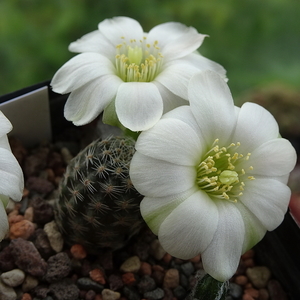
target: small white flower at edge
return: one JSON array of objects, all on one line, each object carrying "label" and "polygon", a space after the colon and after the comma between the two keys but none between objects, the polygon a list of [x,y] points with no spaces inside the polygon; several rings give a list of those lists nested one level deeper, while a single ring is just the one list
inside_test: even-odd
[{"label": "small white flower at edge", "polygon": [[60,68],[53,77],[51,84],[54,91],[62,94],[71,92],[67,101],[64,112],[67,120],[71,121],[76,125],[84,125],[95,119],[104,110],[103,121],[115,126],[119,121],[125,127],[133,131],[142,131],[150,128],[161,118],[162,114],[178,106],[187,104],[187,88],[190,78],[197,72],[208,69],[216,71],[225,78],[225,69],[218,64],[202,56],[196,51],[202,43],[206,35],[199,34],[195,28],[172,22],[161,24],[151,29],[149,33],[145,33],[140,25],[136,20],[126,17],[114,17],[100,23],[97,30],[85,35],[80,39],[70,44],[69,51],[80,53],[71,59]]},{"label": "small white flower at edge", "polygon": [[188,89],[190,106],[181,106],[164,115],[154,127],[140,134],[136,144],[136,152],[133,157],[130,168],[130,175],[135,188],[145,196],[141,203],[141,213],[146,222],[159,239],[164,249],[176,258],[189,259],[201,253],[204,270],[217,280],[225,281],[232,277],[237,268],[241,255],[262,239],[266,232],[275,229],[282,221],[287,210],[291,192],[286,184],[290,173],[296,162],[296,153],[289,141],[279,137],[278,125],[272,115],[261,106],[251,103],[245,103],[241,108],[235,107],[228,86],[218,74],[211,71],[207,71],[196,75],[192,78]]},{"label": "small white flower at edge", "polygon": [[6,211],[5,210],[6,207],[10,198],[16,201],[20,201],[22,198],[24,183],[23,173],[21,168],[18,162],[12,152],[8,141],[7,134],[9,132],[12,130],[12,126],[10,122],[4,115],[0,110],[0,241],[4,238],[9,228]]}]

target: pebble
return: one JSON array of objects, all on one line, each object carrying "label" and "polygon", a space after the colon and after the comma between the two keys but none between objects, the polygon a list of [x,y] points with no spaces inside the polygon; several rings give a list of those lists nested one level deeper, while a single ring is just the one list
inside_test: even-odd
[{"label": "pebble", "polygon": [[176,298],[180,300],[182,300],[186,298],[187,294],[187,292],[185,288],[184,288],[181,285],[177,286],[174,290],[173,288],[173,293]]},{"label": "pebble", "polygon": [[50,257],[47,262],[48,266],[47,271],[44,277],[45,280],[50,283],[58,281],[66,277],[67,277],[71,270],[71,262],[68,256],[65,252],[60,252],[55,255]]},{"label": "pebble", "polygon": [[143,275],[151,275],[152,273],[152,268],[150,264],[146,262],[141,262],[141,266],[139,272]]},{"label": "pebble", "polygon": [[126,285],[130,286],[135,284],[136,283],[136,279],[134,273],[124,273],[126,274],[122,274],[122,280],[124,284],[125,285]]},{"label": "pebble", "polygon": [[239,285],[242,286],[246,285],[248,282],[248,277],[244,275],[239,275],[234,278],[234,282]]},{"label": "pebble", "polygon": [[39,283],[38,279],[28,274],[27,274],[22,284],[22,291],[27,292],[31,290],[36,287]]},{"label": "pebble", "polygon": [[271,272],[270,271],[267,267],[263,266],[255,266],[257,267],[249,268],[246,270],[246,274],[249,279],[256,288],[262,288],[266,287],[269,280],[271,276]]},{"label": "pebble", "polygon": [[122,288],[124,284],[123,283],[121,276],[115,274],[111,274],[108,279],[110,289],[115,291],[120,289]]},{"label": "pebble", "polygon": [[31,203],[33,209],[34,215],[33,214],[33,219],[35,223],[43,225],[52,221],[53,219],[54,214],[52,206],[49,203],[49,201],[47,201],[41,198],[42,197],[38,197],[34,199],[33,200]]},{"label": "pebble", "polygon": [[126,298],[126,299],[135,300],[141,300],[140,294],[138,292],[134,287],[129,287],[125,286],[123,289],[123,292]]},{"label": "pebble", "polygon": [[97,293],[101,293],[104,288],[104,286],[97,283],[91,279],[87,277],[82,277],[77,280],[77,284],[79,288],[87,291],[89,290],[93,290]]},{"label": "pebble", "polygon": [[233,283],[231,282],[229,286],[229,293],[232,297],[236,299],[240,299],[242,297],[243,293],[243,288],[239,285],[235,283]]},{"label": "pebble", "polygon": [[104,285],[106,282],[105,277],[105,273],[101,270],[96,268],[96,269],[91,270],[89,273],[90,278],[94,281],[96,282]]},{"label": "pebble", "polygon": [[19,238],[18,238],[11,241],[9,247],[15,263],[18,267],[20,269],[29,274],[33,276],[38,276],[36,277],[42,276],[46,273],[47,267],[46,263],[32,242]]},{"label": "pebble", "polygon": [[156,288],[155,290],[144,293],[143,297],[147,299],[148,300],[158,300],[163,298],[164,296],[164,290],[160,288]]},{"label": "pebble", "polygon": [[17,299],[17,295],[13,288],[8,286],[5,284],[0,280],[0,299],[3,300],[15,300]]},{"label": "pebble", "polygon": [[24,215],[24,219],[29,220],[27,221],[33,222],[33,207],[28,207],[25,211]]},{"label": "pebble", "polygon": [[183,263],[180,267],[181,271],[188,277],[192,275],[193,274],[195,270],[193,264],[190,262],[186,262],[188,263]]},{"label": "pebble", "polygon": [[9,237],[11,240],[14,239],[18,238],[29,239],[29,237],[31,237],[35,230],[35,226],[31,221],[24,219],[20,221],[12,224],[11,225],[9,231]]},{"label": "pebble", "polygon": [[94,300],[96,296],[96,292],[92,290],[90,290],[86,292],[85,296],[85,300]]},{"label": "pebble", "polygon": [[15,261],[13,256],[11,252],[11,248],[8,246],[6,247],[0,251],[0,270],[6,272],[4,271],[9,271],[15,268]]},{"label": "pebble", "polygon": [[146,276],[141,277],[137,285],[137,287],[140,293],[143,294],[147,292],[155,289],[156,288],[156,284],[153,278],[152,278],[148,275],[144,275]]},{"label": "pebble", "polygon": [[177,269],[171,268],[173,269],[168,269],[165,274],[163,281],[163,287],[168,288],[172,288],[170,289],[176,288],[179,284],[179,271]]},{"label": "pebble", "polygon": [[124,273],[128,272],[133,273],[137,273],[139,270],[141,266],[141,262],[138,256],[133,256],[124,261],[120,267],[120,271],[124,272]]},{"label": "pebble", "polygon": [[248,294],[249,295],[255,299],[257,299],[259,295],[259,291],[257,289],[253,288],[247,288],[244,290],[244,294]]},{"label": "pebble", "polygon": [[55,221],[51,221],[51,222],[45,224],[44,229],[44,230],[46,233],[49,240],[51,246],[54,251],[58,253],[58,252],[62,251],[64,242],[63,238],[61,234],[58,229],[57,225],[56,225]]},{"label": "pebble", "polygon": [[268,282],[267,286],[268,292],[269,290],[270,299],[275,300],[286,300],[288,299],[286,294],[282,288],[282,287],[278,281],[273,279],[272,279]]},{"label": "pebble", "polygon": [[3,282],[10,287],[14,287],[18,286],[22,284],[25,278],[25,274],[22,270],[18,269],[14,269],[12,270],[1,274],[0,277]]},{"label": "pebble", "polygon": [[151,243],[150,246],[150,252],[153,257],[158,260],[161,260],[163,258],[166,253],[166,252],[162,247],[158,239],[154,239]]},{"label": "pebble", "polygon": [[112,290],[108,289],[103,289],[103,291],[101,293],[103,300],[116,300],[120,299],[121,295],[119,292],[116,292]]},{"label": "pebble", "polygon": [[32,300],[32,298],[30,294],[28,293],[24,293],[21,299],[22,300]]},{"label": "pebble", "polygon": [[49,241],[48,237],[46,233],[42,228],[38,228],[35,232],[35,239],[33,242],[35,246],[41,255],[44,259],[47,259],[54,254],[55,254],[55,252],[52,248]]},{"label": "pebble", "polygon": [[79,290],[77,286],[69,279],[63,279],[63,280],[50,284],[49,288],[50,292],[51,292],[56,300],[77,300],[79,295]]},{"label": "pebble", "polygon": [[46,179],[44,178],[34,176],[30,176],[27,180],[26,182],[26,186],[29,190],[34,191],[40,194],[45,195],[49,194],[49,193],[55,189],[54,185]]},{"label": "pebble", "polygon": [[76,259],[84,259],[87,255],[87,253],[85,249],[82,245],[78,244],[73,245],[70,249],[71,255]]},{"label": "pebble", "polygon": [[261,288],[263,289],[259,289],[259,300],[269,300],[269,293],[267,289],[265,288]]}]

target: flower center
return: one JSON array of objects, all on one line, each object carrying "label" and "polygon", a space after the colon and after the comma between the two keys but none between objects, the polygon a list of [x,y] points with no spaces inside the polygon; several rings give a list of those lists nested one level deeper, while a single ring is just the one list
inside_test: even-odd
[{"label": "flower center", "polygon": [[[226,147],[222,147],[220,148],[218,144],[219,140],[217,138],[213,144],[211,149],[204,155],[204,158],[197,167],[197,177],[196,181],[199,188],[208,193],[213,197],[220,199],[224,199],[233,202],[237,202],[237,198],[241,196],[245,186],[245,180],[254,180],[254,176],[247,176],[245,171],[242,167],[243,161],[249,160],[251,153],[244,155],[235,151],[240,145],[240,143],[233,143]],[[252,165],[249,169],[253,170]]]},{"label": "flower center", "polygon": [[137,41],[133,39],[128,44],[123,36],[124,42],[116,46],[116,66],[117,72],[120,78],[125,82],[148,82],[153,81],[155,77],[159,74],[161,69],[163,58],[162,54],[159,52],[158,41],[155,41],[151,46],[147,41],[146,37],[143,38],[143,40]]}]

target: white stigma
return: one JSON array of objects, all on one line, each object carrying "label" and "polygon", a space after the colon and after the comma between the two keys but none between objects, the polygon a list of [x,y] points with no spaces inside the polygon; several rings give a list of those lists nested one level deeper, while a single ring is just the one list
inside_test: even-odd
[{"label": "white stigma", "polygon": [[122,37],[124,41],[123,43],[116,46],[116,67],[118,76],[125,82],[148,82],[153,81],[156,76],[160,73],[162,64],[162,60],[163,56],[159,51],[158,42],[156,41],[151,45],[147,43],[147,38],[145,37],[141,41],[131,40],[128,44],[125,40],[126,39]]}]

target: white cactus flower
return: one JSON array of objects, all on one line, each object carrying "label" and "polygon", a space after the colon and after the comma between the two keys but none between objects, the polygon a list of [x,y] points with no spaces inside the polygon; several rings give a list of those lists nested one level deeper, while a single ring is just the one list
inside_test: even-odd
[{"label": "white cactus flower", "polygon": [[182,259],[189,259],[201,253],[204,269],[217,280],[225,281],[232,277],[238,266],[241,255],[262,239],[266,232],[275,229],[282,221],[287,210],[291,192],[286,184],[290,173],[296,162],[296,153],[289,141],[280,137],[276,121],[267,110],[257,104],[246,103],[240,108],[235,106],[227,84],[216,72],[206,71],[194,76],[191,80],[188,90],[190,106],[181,106],[165,114],[159,122],[150,129],[140,134],[136,144],[136,152],[133,157],[130,168],[130,175],[135,188],[145,196],[141,203],[141,213],[146,222],[159,239],[164,249],[172,255]]},{"label": "white cactus flower", "polygon": [[16,201],[20,201],[22,197],[24,185],[23,173],[21,168],[18,162],[15,157],[12,153],[10,147],[7,136],[7,133],[11,131],[12,127],[10,122],[4,115],[0,110],[0,241],[4,238],[9,228],[6,211],[5,210],[6,207],[10,198]]},{"label": "white cactus flower", "polygon": [[97,30],[85,35],[80,39],[70,44],[69,51],[80,53],[71,59],[58,70],[54,76],[51,83],[54,91],[62,94],[71,92],[65,107],[65,117],[76,125],[83,125],[92,121],[104,110],[104,121],[115,125],[114,121],[120,121],[123,126],[133,131],[141,131],[150,128],[161,118],[162,114],[180,105],[188,104],[187,86],[190,78],[197,72],[208,69],[216,71],[225,78],[225,69],[218,64],[202,56],[196,51],[202,43],[206,35],[198,33],[196,29],[179,23],[172,22],[159,25],[151,29],[149,33],[145,33],[140,25],[136,20],[126,17],[116,17],[111,19],[107,19],[100,23]]}]

